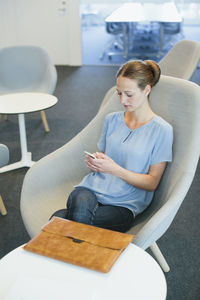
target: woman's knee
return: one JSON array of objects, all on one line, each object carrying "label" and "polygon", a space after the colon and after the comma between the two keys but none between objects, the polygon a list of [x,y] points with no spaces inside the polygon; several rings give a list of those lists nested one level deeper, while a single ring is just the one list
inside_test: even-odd
[{"label": "woman's knee", "polygon": [[89,190],[85,188],[75,188],[70,194],[67,201],[67,207],[68,209],[84,206],[88,204],[90,201],[90,203],[93,202],[95,203],[97,200],[96,201],[96,196]]},{"label": "woman's knee", "polygon": [[90,224],[90,220],[96,207],[98,204],[95,194],[90,191],[90,190],[83,188],[75,188],[69,196],[67,203],[67,209],[68,219],[70,219],[79,222]]},{"label": "woman's knee", "polygon": [[133,225],[134,221],[134,216],[132,212],[128,209],[123,207],[106,205],[101,205],[97,211],[93,220],[93,224],[92,225],[103,228],[121,232],[125,232],[129,230]]}]

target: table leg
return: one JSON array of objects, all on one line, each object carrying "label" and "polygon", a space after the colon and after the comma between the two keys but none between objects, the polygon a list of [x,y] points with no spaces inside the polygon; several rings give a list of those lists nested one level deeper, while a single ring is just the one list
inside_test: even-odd
[{"label": "table leg", "polygon": [[21,154],[21,160],[18,162],[11,164],[8,165],[1,168],[0,169],[0,173],[2,173],[16,169],[24,167],[31,167],[34,163],[31,158],[32,154],[30,154],[32,153],[27,151],[27,143],[26,134],[25,121],[24,114],[20,114],[18,115],[19,129],[20,136]]}]

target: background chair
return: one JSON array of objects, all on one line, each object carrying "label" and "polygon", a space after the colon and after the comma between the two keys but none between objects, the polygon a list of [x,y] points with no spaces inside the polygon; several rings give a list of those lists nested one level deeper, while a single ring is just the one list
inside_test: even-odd
[{"label": "background chair", "polygon": [[[156,241],[163,235],[170,225],[176,214],[189,189],[194,176],[199,157],[200,147],[199,131],[200,129],[200,87],[192,82],[172,77],[162,76],[159,83],[153,88],[150,98],[151,106],[156,113],[160,115],[172,125],[174,129],[173,162],[168,165],[161,182],[156,192],[152,203],[146,211],[136,218],[136,223],[129,232],[137,236],[134,243],[144,249],[150,247],[165,271],[170,270],[157,246]],[[43,225],[47,222],[52,213],[57,210],[65,207],[68,195],[76,184],[80,182],[83,176],[87,174],[89,171],[84,162],[84,149],[92,152],[97,150],[96,145],[101,132],[105,116],[109,112],[122,110],[118,97],[114,89],[105,96],[109,99],[106,104],[83,130],[68,143],[54,152],[48,155],[35,163],[31,169],[26,173],[23,184],[21,194],[20,208],[23,221],[28,234],[32,237],[38,233]],[[185,121],[187,118],[187,125]]]},{"label": "background chair", "polygon": [[[0,144],[0,167],[2,167],[8,163],[9,159],[9,151],[7,146],[3,144]],[[2,198],[0,194],[0,211],[2,215],[6,215],[7,214],[7,210],[6,209]]]},{"label": "background chair", "polygon": [[161,69],[161,73],[164,75],[176,77],[189,80],[192,76],[198,65],[198,64],[200,57],[200,42],[188,40],[182,40],[178,42],[177,42],[161,60],[159,63],[159,65]]},{"label": "background chair", "polygon": [[[47,52],[43,49],[39,47],[35,46],[13,46],[0,49],[0,95],[21,92],[37,92],[53,94],[56,86],[57,80],[57,73],[56,69],[51,60]],[[41,110],[41,115],[44,127],[47,132],[49,131],[49,127],[46,118],[45,112]]]}]

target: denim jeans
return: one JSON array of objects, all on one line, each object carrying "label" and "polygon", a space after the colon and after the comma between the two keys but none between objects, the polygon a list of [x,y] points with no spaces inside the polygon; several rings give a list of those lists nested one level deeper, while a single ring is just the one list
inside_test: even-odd
[{"label": "denim jeans", "polygon": [[126,232],[133,224],[134,220],[134,216],[132,212],[128,209],[120,206],[104,205],[98,202],[96,196],[93,192],[86,188],[78,187],[73,190],[69,196],[67,203],[67,209],[63,209],[58,211],[53,214],[53,216],[57,216],[78,222],[95,226],[108,229],[122,232]]}]

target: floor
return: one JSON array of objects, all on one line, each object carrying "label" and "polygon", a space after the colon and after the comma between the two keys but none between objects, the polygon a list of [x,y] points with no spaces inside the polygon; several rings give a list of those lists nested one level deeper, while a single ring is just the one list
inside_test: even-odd
[{"label": "floor", "polygon": [[[130,56],[125,60],[122,55],[115,55],[110,59],[107,53],[101,58],[104,49],[109,42],[113,39],[112,35],[107,33],[105,29],[105,25],[83,25],[82,28],[82,47],[83,65],[119,65],[124,62],[128,59],[136,58],[147,59],[155,59],[153,60],[158,61],[163,57],[159,57],[159,58],[154,55],[148,56],[148,54],[141,50],[141,56],[133,57],[135,56]],[[186,39],[200,41],[200,25],[184,25],[183,23],[182,29],[182,33],[175,37],[174,43],[181,39]],[[164,56],[173,45],[173,42],[169,47],[165,49]]]}]

